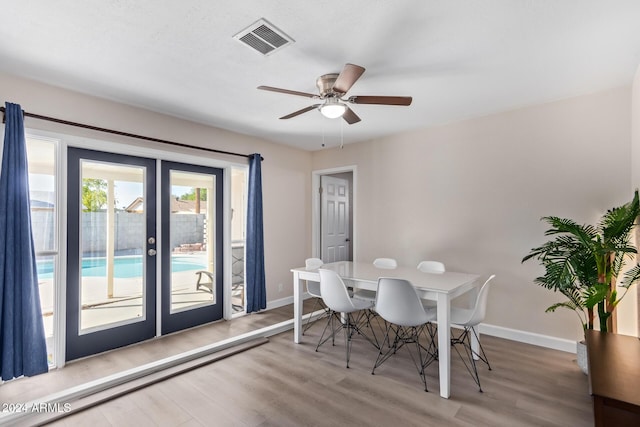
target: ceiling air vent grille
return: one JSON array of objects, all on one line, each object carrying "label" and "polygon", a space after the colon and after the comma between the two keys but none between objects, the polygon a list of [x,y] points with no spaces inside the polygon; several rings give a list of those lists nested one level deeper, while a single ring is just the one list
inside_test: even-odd
[{"label": "ceiling air vent grille", "polygon": [[276,27],[264,19],[260,19],[253,24],[232,37],[236,39],[255,50],[266,56],[294,42],[294,40]]}]

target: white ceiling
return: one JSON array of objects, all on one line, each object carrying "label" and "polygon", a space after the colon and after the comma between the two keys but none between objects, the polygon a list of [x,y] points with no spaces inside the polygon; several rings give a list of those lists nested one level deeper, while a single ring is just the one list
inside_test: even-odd
[{"label": "white ceiling", "polygon": [[[640,60],[640,0],[327,0],[305,1],[283,0],[247,0],[228,2],[205,0],[56,0],[3,1],[0,10],[0,70],[59,86],[309,150],[341,144],[341,133],[345,144],[408,130],[436,125],[630,84]],[[413,104],[408,107],[367,105],[351,106],[363,121],[350,126],[340,119],[328,120],[315,110],[286,121],[277,118],[315,103],[312,99],[256,90],[259,84],[315,93],[315,79],[324,73],[339,72],[347,61],[367,68],[347,95],[413,95]],[[232,38],[234,34],[263,17],[292,37],[296,42],[266,58]],[[32,111],[70,120],[62,111]]]}]

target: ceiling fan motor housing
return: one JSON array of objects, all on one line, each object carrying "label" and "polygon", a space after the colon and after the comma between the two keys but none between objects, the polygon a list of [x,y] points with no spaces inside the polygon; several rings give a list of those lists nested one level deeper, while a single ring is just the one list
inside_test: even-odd
[{"label": "ceiling fan motor housing", "polygon": [[339,74],[335,73],[326,74],[321,76],[316,80],[316,84],[321,98],[324,98],[328,96],[335,96],[339,97],[345,95],[333,91],[333,86],[339,75]]}]

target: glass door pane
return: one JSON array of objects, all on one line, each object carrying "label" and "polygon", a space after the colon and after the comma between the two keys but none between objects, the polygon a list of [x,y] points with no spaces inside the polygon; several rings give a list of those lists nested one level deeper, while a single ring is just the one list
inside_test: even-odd
[{"label": "glass door pane", "polygon": [[143,254],[146,244],[144,189],[145,169],[141,167],[81,160],[81,200],[80,257],[79,261],[81,314],[80,319],[81,332],[114,324],[139,320],[144,318],[145,311],[144,298],[144,270],[145,258]]},{"label": "glass door pane", "polygon": [[43,321],[45,331],[48,359],[49,365],[55,365],[54,355],[55,317],[54,306],[56,291],[56,272],[59,255],[58,249],[57,220],[58,211],[57,204],[57,179],[56,174],[57,164],[57,142],[27,135],[27,150],[31,216],[34,245],[36,256],[39,290]]},{"label": "glass door pane", "polygon": [[215,217],[215,176],[196,173],[172,170],[170,174],[171,198],[170,229],[171,264],[171,313],[199,306],[216,303],[216,281],[214,259],[214,245],[208,244],[215,241],[215,222],[210,219]]},{"label": "glass door pane", "polygon": [[246,201],[247,183],[247,169],[234,168],[231,172],[231,205],[232,209],[231,222],[231,233],[232,247],[231,251],[232,259],[232,283],[231,287],[232,311],[233,314],[243,313],[245,310],[245,241],[245,231],[246,227],[245,223],[247,200]]}]

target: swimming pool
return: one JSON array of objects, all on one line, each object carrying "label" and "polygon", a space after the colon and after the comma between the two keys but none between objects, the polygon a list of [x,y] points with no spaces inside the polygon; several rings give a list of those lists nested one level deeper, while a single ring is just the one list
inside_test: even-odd
[{"label": "swimming pool", "polygon": [[[142,277],[143,266],[142,261],[142,256],[123,256],[114,258],[114,278],[127,278]],[[172,255],[172,272],[177,272],[206,269],[206,260],[204,256],[199,257],[179,255]],[[106,258],[102,257],[82,258],[82,276],[87,277],[106,277]],[[49,279],[53,277],[54,264],[52,260],[41,260],[37,262],[38,279]]]}]

